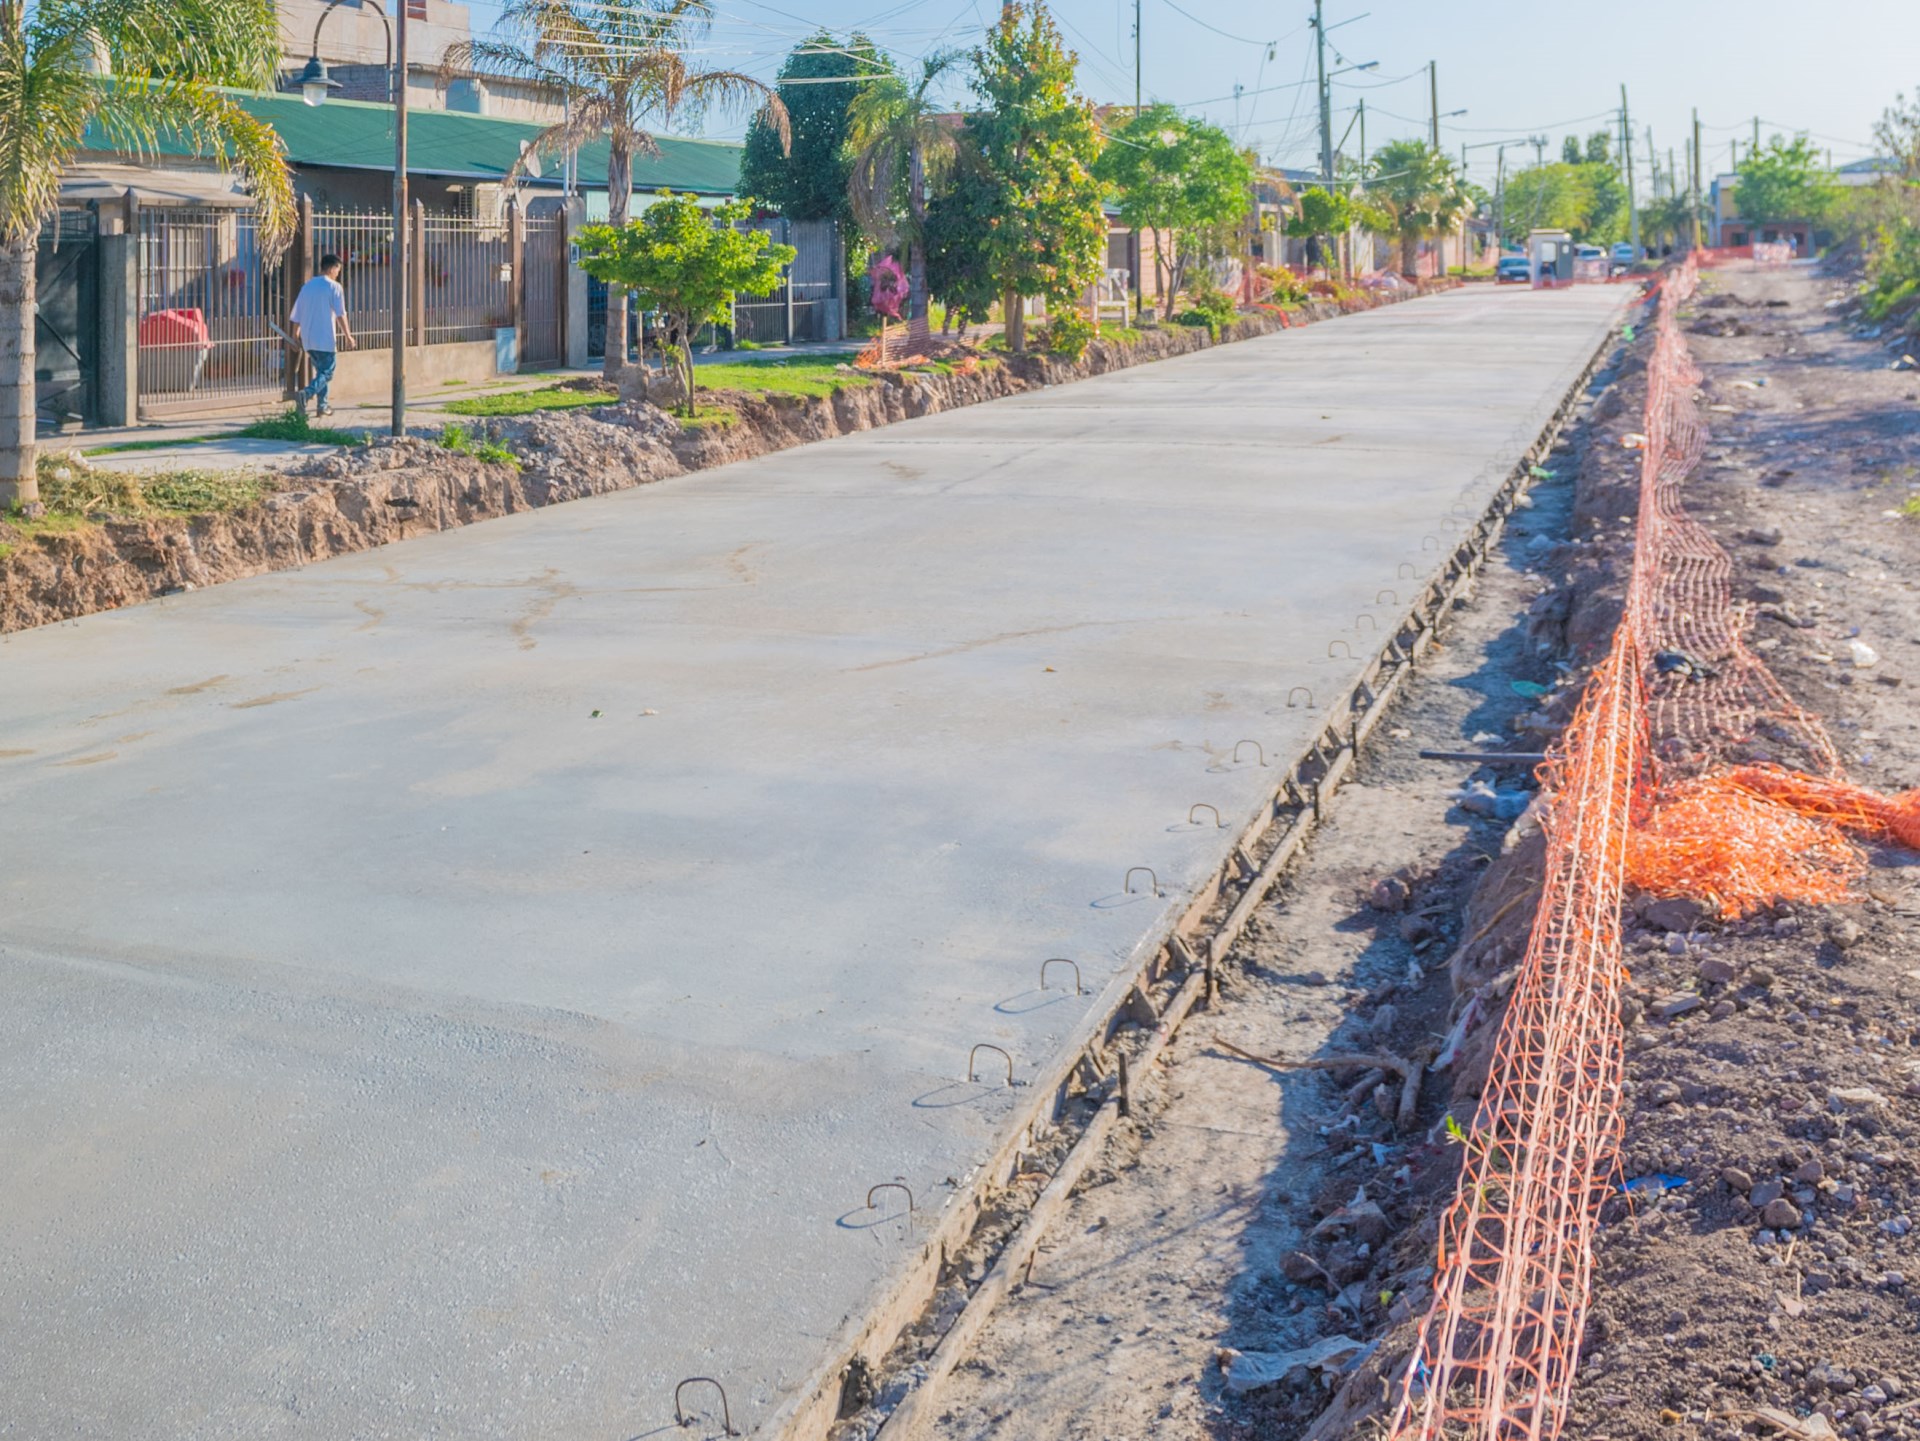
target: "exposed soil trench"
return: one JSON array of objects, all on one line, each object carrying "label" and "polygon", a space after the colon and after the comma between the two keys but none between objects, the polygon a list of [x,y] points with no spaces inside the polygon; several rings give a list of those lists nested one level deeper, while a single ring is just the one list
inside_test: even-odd
[{"label": "exposed soil trench", "polygon": [[[1536,751],[1557,731],[1618,616],[1631,548],[1644,384],[1645,332],[1597,382],[1586,408],[1432,658],[1410,682],[1295,873],[1283,882],[1229,962],[1222,999],[1189,1019],[1052,1240],[947,1388],[941,1438],[1292,1438],[1378,1435],[1428,1297],[1438,1220],[1458,1171],[1445,1116],[1472,1114],[1497,1016],[1530,925],[1540,850],[1525,770],[1420,760],[1420,748]],[[1689,903],[1637,901],[1628,925],[1626,1149],[1599,1245],[1591,1316],[1567,1436],[1596,1441],[1682,1436],[1920,1438],[1920,1259],[1912,1233],[1920,1133],[1920,857],[1882,850],[1856,904],[1721,924]],[[1920,783],[1920,727],[1909,688],[1920,659],[1920,519],[1893,513],[1920,489],[1920,396],[1828,303],[1840,287],[1799,270],[1713,272],[1687,320],[1713,439],[1687,501],[1737,559],[1736,597],[1757,608],[1755,643],[1798,701],[1824,719],[1854,779],[1890,791]],[[1400,1077],[1366,1060],[1328,1071],[1261,1063],[1365,1055],[1427,1064],[1416,1118],[1396,1126]],[[1879,655],[1870,667],[1849,664],[1855,638]]]},{"label": "exposed soil trench", "polygon": [[[673,417],[640,399],[592,409],[546,412],[467,427],[513,452],[519,465],[486,462],[413,435],[330,456],[287,471],[281,488],[258,504],[232,513],[145,519],[102,518],[99,525],[26,537],[0,519],[0,634],[272,570],[281,570],[507,514],[628,488],[796,446],[1206,349],[1214,343],[1204,329],[1170,326],[1145,332],[1132,345],[1097,339],[1079,362],[1039,355],[1003,356],[952,374],[881,372],[874,384],[844,388],[831,397],[701,392],[736,413],[732,424],[685,431]],[[1348,314],[1332,301],[1312,301],[1298,312],[1245,315],[1224,331],[1220,343],[1230,343]],[[1362,309],[1454,286],[1451,280],[1376,294]]]}]

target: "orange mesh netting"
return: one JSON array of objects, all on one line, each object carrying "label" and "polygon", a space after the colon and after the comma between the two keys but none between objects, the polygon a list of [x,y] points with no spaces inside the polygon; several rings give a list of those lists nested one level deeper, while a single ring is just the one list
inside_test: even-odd
[{"label": "orange mesh netting", "polygon": [[[1746,645],[1728,555],[1681,506],[1680,487],[1703,456],[1706,434],[1692,391],[1699,381],[1676,319],[1698,282],[1692,258],[1669,273],[1660,291],[1649,365],[1639,510],[1626,610],[1606,658],[1592,673],[1572,723],[1540,772],[1545,854],[1541,899],[1465,1147],[1458,1191],[1442,1224],[1433,1298],[1400,1387],[1390,1437],[1538,1441],[1562,1433],[1583,1332],[1599,1203],[1608,1188],[1621,1131],[1621,903],[1625,886],[1707,900],[1737,916],[1778,900],[1837,901],[1865,870],[1865,854],[1843,834],[1920,844],[1920,790],[1888,798],[1845,782],[1833,743]],[[1722,764],[1761,737],[1804,767]]]}]

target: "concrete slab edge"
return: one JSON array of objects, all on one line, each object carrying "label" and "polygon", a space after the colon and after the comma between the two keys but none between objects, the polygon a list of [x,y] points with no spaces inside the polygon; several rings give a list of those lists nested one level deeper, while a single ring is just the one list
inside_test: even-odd
[{"label": "concrete slab edge", "polygon": [[[1284,770],[1269,799],[1236,839],[1185,910],[1146,939],[1141,965],[1114,978],[1048,1071],[1032,1079],[1033,1100],[1013,1115],[1004,1138],[874,1305],[842,1326],[821,1364],[756,1433],[780,1441],[823,1441],[840,1416],[843,1385],[857,1358],[876,1376],[889,1352],[933,1302],[950,1258],[961,1254],[991,1201],[1021,1168],[1022,1156],[1069,1110],[1076,1076],[1111,1072],[1116,1041],[1129,1024],[1146,1024],[1135,1063],[1152,1061],[1199,998],[1215,993],[1214,973],[1278,878],[1299,854],[1407,674],[1432,644],[1435,625],[1467,590],[1592,377],[1619,338],[1617,321],[1564,390],[1548,422],[1510,471],[1486,508],[1466,531],[1360,671],[1324,726]],[[1104,1144],[1122,1104],[1115,1086],[1083,1123],[1083,1132],[926,1364],[924,1377],[881,1426],[883,1441],[911,1441],[914,1430],[933,1414],[940,1381],[951,1370],[1043,1237],[1045,1223]],[[1172,995],[1156,1007],[1155,991]]]}]

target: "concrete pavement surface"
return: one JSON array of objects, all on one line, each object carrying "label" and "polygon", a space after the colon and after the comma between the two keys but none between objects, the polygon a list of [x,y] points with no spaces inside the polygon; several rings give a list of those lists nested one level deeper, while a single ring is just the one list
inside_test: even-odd
[{"label": "concrete pavement surface", "polygon": [[[1478,511],[1617,317],[1619,289],[1517,294],[1481,287],[13,637],[0,642],[0,1395],[0,1436],[610,1438],[668,1434],[676,1380],[720,1376],[742,1430],[764,1421],[910,1253],[909,1218],[862,1209],[869,1184],[901,1178],[933,1214],[996,1142],[1021,1092],[963,1079],[969,1046],[992,1041],[1031,1075],[1209,871],[1275,782],[1235,741],[1292,756],[1323,717],[1285,704],[1292,685],[1335,694],[1360,663],[1327,658],[1331,638],[1378,644],[1356,617],[1399,612],[1462,496]],[[1090,995],[1036,989],[1041,959],[1077,957]],[[1164,894],[1122,893],[1129,866],[1154,866]],[[1215,803],[1231,829],[1185,824],[1197,801]]]}]

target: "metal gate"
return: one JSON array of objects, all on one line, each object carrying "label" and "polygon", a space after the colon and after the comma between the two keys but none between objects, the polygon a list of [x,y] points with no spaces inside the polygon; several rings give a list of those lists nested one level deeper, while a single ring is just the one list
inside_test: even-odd
[{"label": "metal gate", "polygon": [[94,421],[99,326],[97,222],[92,211],[62,210],[42,226],[36,258],[35,369],[35,404],[37,425],[56,429],[64,423]]},{"label": "metal gate", "polygon": [[556,213],[528,217],[523,223],[521,312],[523,329],[521,366],[528,369],[556,367],[564,362],[564,316],[566,300],[566,245],[563,215]]},{"label": "metal gate", "polygon": [[255,213],[243,210],[143,207],[138,214],[138,389],[141,406],[271,401],[284,393],[289,350],[282,328],[289,307],[284,266],[263,260]]}]

